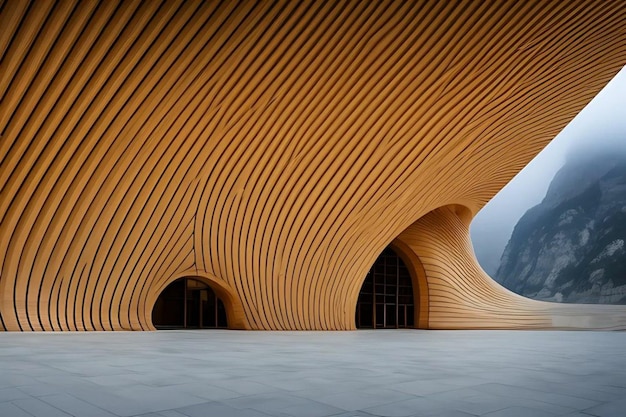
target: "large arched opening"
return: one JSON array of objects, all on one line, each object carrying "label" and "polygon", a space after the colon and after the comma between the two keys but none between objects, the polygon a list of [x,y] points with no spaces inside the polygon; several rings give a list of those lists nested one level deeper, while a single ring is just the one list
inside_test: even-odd
[{"label": "large arched opening", "polygon": [[418,258],[413,259],[403,250],[402,242],[395,241],[382,251],[368,272],[359,292],[355,314],[355,326],[360,329],[423,328],[427,328],[427,297],[426,278]]},{"label": "large arched opening", "polygon": [[152,310],[152,323],[158,330],[169,329],[221,329],[228,328],[228,315],[224,302],[207,283],[197,279],[186,277],[171,282],[159,295]]}]

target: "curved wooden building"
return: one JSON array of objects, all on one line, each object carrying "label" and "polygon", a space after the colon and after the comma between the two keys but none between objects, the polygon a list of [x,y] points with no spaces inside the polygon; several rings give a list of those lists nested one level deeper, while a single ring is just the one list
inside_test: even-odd
[{"label": "curved wooden building", "polygon": [[202,299],[220,301],[231,329],[355,329],[355,316],[376,326],[365,311],[377,311],[375,275],[371,284],[373,301],[356,305],[369,270],[386,247],[398,255],[395,266],[399,288],[394,309],[396,324],[426,328],[626,328],[626,308],[559,305],[532,301],[510,293],[491,280],[476,263],[467,230],[472,217],[569,122],[626,63],[626,3],[622,1],[281,1],[180,1],[0,0],[0,328],[8,330],[154,330],[153,311],[160,294],[180,278],[190,278]]}]

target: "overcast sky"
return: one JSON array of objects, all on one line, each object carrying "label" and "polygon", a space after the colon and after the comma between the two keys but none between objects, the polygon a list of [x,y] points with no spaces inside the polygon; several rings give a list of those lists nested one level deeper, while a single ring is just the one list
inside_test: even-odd
[{"label": "overcast sky", "polygon": [[500,257],[516,223],[523,214],[530,208],[541,202],[552,178],[568,157],[585,152],[596,152],[600,149],[613,148],[626,149],[626,66],[615,77],[547,147],[479,212],[471,226],[471,233],[475,251],[480,263],[488,273],[494,274],[499,264]]}]

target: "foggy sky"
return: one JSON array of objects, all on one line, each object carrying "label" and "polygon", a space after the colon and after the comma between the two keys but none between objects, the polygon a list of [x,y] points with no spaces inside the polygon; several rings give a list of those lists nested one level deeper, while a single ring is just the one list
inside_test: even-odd
[{"label": "foggy sky", "polygon": [[626,66],[614,78],[566,127],[545,149],[478,213],[471,226],[471,235],[476,255],[483,268],[490,274],[495,274],[502,253],[519,218],[530,208],[541,202],[554,175],[567,159],[591,153],[597,153],[615,150],[626,153]]}]

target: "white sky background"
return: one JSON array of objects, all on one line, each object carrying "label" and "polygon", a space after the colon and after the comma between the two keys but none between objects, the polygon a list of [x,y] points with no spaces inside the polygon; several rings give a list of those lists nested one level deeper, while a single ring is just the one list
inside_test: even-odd
[{"label": "white sky background", "polygon": [[614,78],[566,127],[549,145],[478,213],[471,226],[471,235],[477,257],[483,268],[490,274],[495,274],[502,253],[518,220],[530,208],[541,202],[554,175],[563,165],[567,157],[582,152],[595,152],[609,148],[626,149],[626,66]]}]

